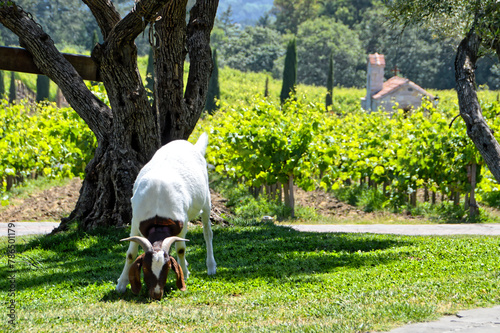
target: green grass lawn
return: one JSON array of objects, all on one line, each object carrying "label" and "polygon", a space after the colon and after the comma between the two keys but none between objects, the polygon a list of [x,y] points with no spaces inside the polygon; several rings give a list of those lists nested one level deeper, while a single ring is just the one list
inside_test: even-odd
[{"label": "green grass lawn", "polygon": [[[363,332],[384,330],[410,322],[430,320],[458,310],[500,304],[500,237],[420,237],[356,234],[330,234],[301,233],[284,226],[264,224],[257,226],[214,228],[214,250],[219,269],[215,276],[206,276],[205,247],[201,228],[195,227],[188,232],[187,256],[191,273],[186,292],[176,291],[174,274],[170,275],[165,289],[169,291],[161,301],[148,300],[144,286],[140,296],[133,295],[129,288],[123,296],[116,293],[114,287],[123,266],[127,244],[118,241],[129,233],[127,229],[107,229],[85,234],[75,230],[51,236],[16,237],[15,279],[16,331],[105,332],[191,331],[236,332]],[[0,239],[1,264],[0,303],[10,302],[6,248],[8,244],[7,236]],[[0,313],[0,331],[12,331],[8,324],[8,309],[4,305]]]}]

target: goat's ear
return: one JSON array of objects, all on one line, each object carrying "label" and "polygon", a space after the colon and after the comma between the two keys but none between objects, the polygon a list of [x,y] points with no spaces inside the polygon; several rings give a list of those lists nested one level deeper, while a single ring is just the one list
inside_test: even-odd
[{"label": "goat's ear", "polygon": [[171,266],[174,271],[176,274],[177,278],[176,285],[179,290],[184,291],[186,290],[186,286],[185,284],[184,277],[182,269],[178,264],[174,257],[170,256]]},{"label": "goat's ear", "polygon": [[142,286],[140,276],[142,264],[143,264],[144,254],[139,255],[136,259],[132,265],[129,270],[129,279],[132,291],[135,295],[139,294]]}]

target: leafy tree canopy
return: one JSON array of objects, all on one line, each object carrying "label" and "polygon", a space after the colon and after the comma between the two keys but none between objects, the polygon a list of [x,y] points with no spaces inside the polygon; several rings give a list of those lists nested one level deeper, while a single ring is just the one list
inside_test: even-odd
[{"label": "leafy tree canopy", "polygon": [[339,84],[345,86],[362,86],[366,79],[363,71],[366,67],[366,57],[360,41],[356,33],[343,24],[330,19],[326,17],[321,17],[314,20],[309,20],[301,24],[298,29],[297,36],[298,58],[299,58],[298,75],[299,81],[308,84],[312,84],[325,85],[327,78],[329,57],[332,52],[336,75],[335,78],[335,84]]},{"label": "leafy tree canopy", "polygon": [[[83,5],[81,0],[16,0],[17,5],[28,10],[32,14],[34,19],[40,24],[46,33],[50,35],[59,49],[75,49],[75,52],[85,52],[94,47],[92,44],[94,31],[100,31],[96,21],[87,6]],[[115,7],[122,17],[132,9],[134,5],[134,0],[112,0]],[[0,35],[4,36],[4,44],[10,46],[15,46],[19,45],[19,39],[7,29],[0,25]],[[140,54],[144,55],[148,53],[149,47],[149,37],[147,33],[139,35],[136,41]]]},{"label": "leafy tree canopy", "polygon": [[[477,61],[476,80],[478,84],[488,83],[490,87],[496,89],[500,88],[500,67],[498,63],[500,56],[500,2],[496,0],[478,0],[474,1],[458,0],[420,0],[416,1],[386,0],[388,11],[388,16],[395,27],[399,24],[406,29],[414,27],[421,28],[433,33],[440,40],[446,40],[441,44],[434,43],[433,48],[446,48],[454,50],[462,38],[473,29],[478,35],[481,40],[481,47],[479,51],[479,56],[490,56]],[[438,59],[434,67],[439,69],[434,77],[436,81],[443,79],[443,62]],[[490,59],[495,52],[497,56],[497,61]],[[441,86],[437,81],[432,86]]]},{"label": "leafy tree canopy", "polygon": [[389,16],[393,22],[400,22],[404,27],[412,25],[420,25],[446,36],[458,37],[462,38],[474,27],[483,41],[482,45],[485,49],[494,50],[500,54],[500,2],[496,0],[477,0],[473,1],[463,0],[421,0],[415,1],[393,0],[386,0],[385,2],[389,9]]},{"label": "leafy tree canopy", "polygon": [[[493,0],[470,1],[462,0],[419,0],[415,1],[397,0],[274,0],[220,0],[216,23],[212,33],[211,42],[213,47],[218,49],[218,60],[221,67],[228,66],[244,71],[269,71],[276,78],[281,78],[287,41],[297,36],[298,58],[298,83],[325,85],[326,72],[329,50],[314,46],[315,42],[329,48],[334,43],[338,51],[333,63],[336,68],[335,85],[364,87],[365,83],[367,53],[384,53],[386,57],[386,79],[394,74],[390,71],[397,65],[402,75],[426,88],[449,89],[454,87],[453,67],[454,49],[476,18],[483,42],[482,54],[490,56],[480,59],[476,73],[477,84],[486,84],[492,89],[500,89],[500,65],[495,53],[498,46],[494,35],[500,21],[500,2]],[[25,8],[29,8],[36,20],[52,38],[59,49],[69,52],[89,52],[93,47],[92,36],[95,30],[100,31],[88,8],[76,0],[19,0],[15,2]],[[135,40],[140,55],[147,55],[150,48],[149,34],[147,30]],[[122,17],[134,6],[134,0],[112,0]],[[18,38],[1,26],[0,33],[5,45],[13,46],[18,45]],[[325,26],[328,22],[332,26],[338,24],[345,26],[346,37],[337,34],[330,36],[331,28]],[[322,41],[310,31],[311,22],[325,22],[320,25]],[[350,66],[348,75],[344,77],[338,73],[338,66]],[[344,54],[355,58],[344,60],[339,59],[341,50],[348,50]],[[313,48],[304,54],[305,46]],[[389,24],[391,18],[399,24]]]},{"label": "leafy tree canopy", "polygon": [[230,37],[227,44],[229,47],[224,47],[225,59],[225,64],[233,68],[245,71],[247,70],[256,72],[265,71],[272,72],[275,60],[282,56],[284,52],[282,45],[282,37],[277,31],[269,28],[247,26],[238,36]]}]

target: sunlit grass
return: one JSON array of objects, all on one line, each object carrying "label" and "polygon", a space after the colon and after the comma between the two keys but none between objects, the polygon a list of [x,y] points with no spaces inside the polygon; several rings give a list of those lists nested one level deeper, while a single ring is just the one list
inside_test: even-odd
[{"label": "sunlit grass", "polygon": [[[16,237],[16,291],[17,331],[117,331],[145,332],[150,331],[214,331],[273,332],[277,331],[348,332],[382,330],[409,322],[429,320],[458,310],[500,303],[499,237],[418,237],[382,235],[301,233],[272,223],[245,227],[214,227],[214,250],[219,269],[215,276],[206,276],[205,249],[201,228],[194,228],[188,232],[189,243],[187,253],[191,273],[186,292],[176,291],[173,274],[169,278],[166,297],[158,302],[147,299],[145,288],[137,297],[128,289],[124,295],[116,294],[114,287],[123,265],[127,245],[118,241],[128,233],[123,229],[103,229],[90,233],[76,231],[50,236]],[[1,259],[0,302],[8,302],[7,259],[4,255]],[[6,311],[1,311],[0,331],[8,330]],[[8,239],[2,237],[0,251],[4,254]]]}]

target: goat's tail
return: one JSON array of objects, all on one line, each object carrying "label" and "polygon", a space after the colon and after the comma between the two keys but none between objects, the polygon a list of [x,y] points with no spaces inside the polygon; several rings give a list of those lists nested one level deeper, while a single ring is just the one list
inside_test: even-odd
[{"label": "goat's tail", "polygon": [[195,146],[202,155],[203,156],[205,156],[206,149],[208,144],[208,134],[205,132],[201,134],[201,135],[198,139],[195,145]]}]

